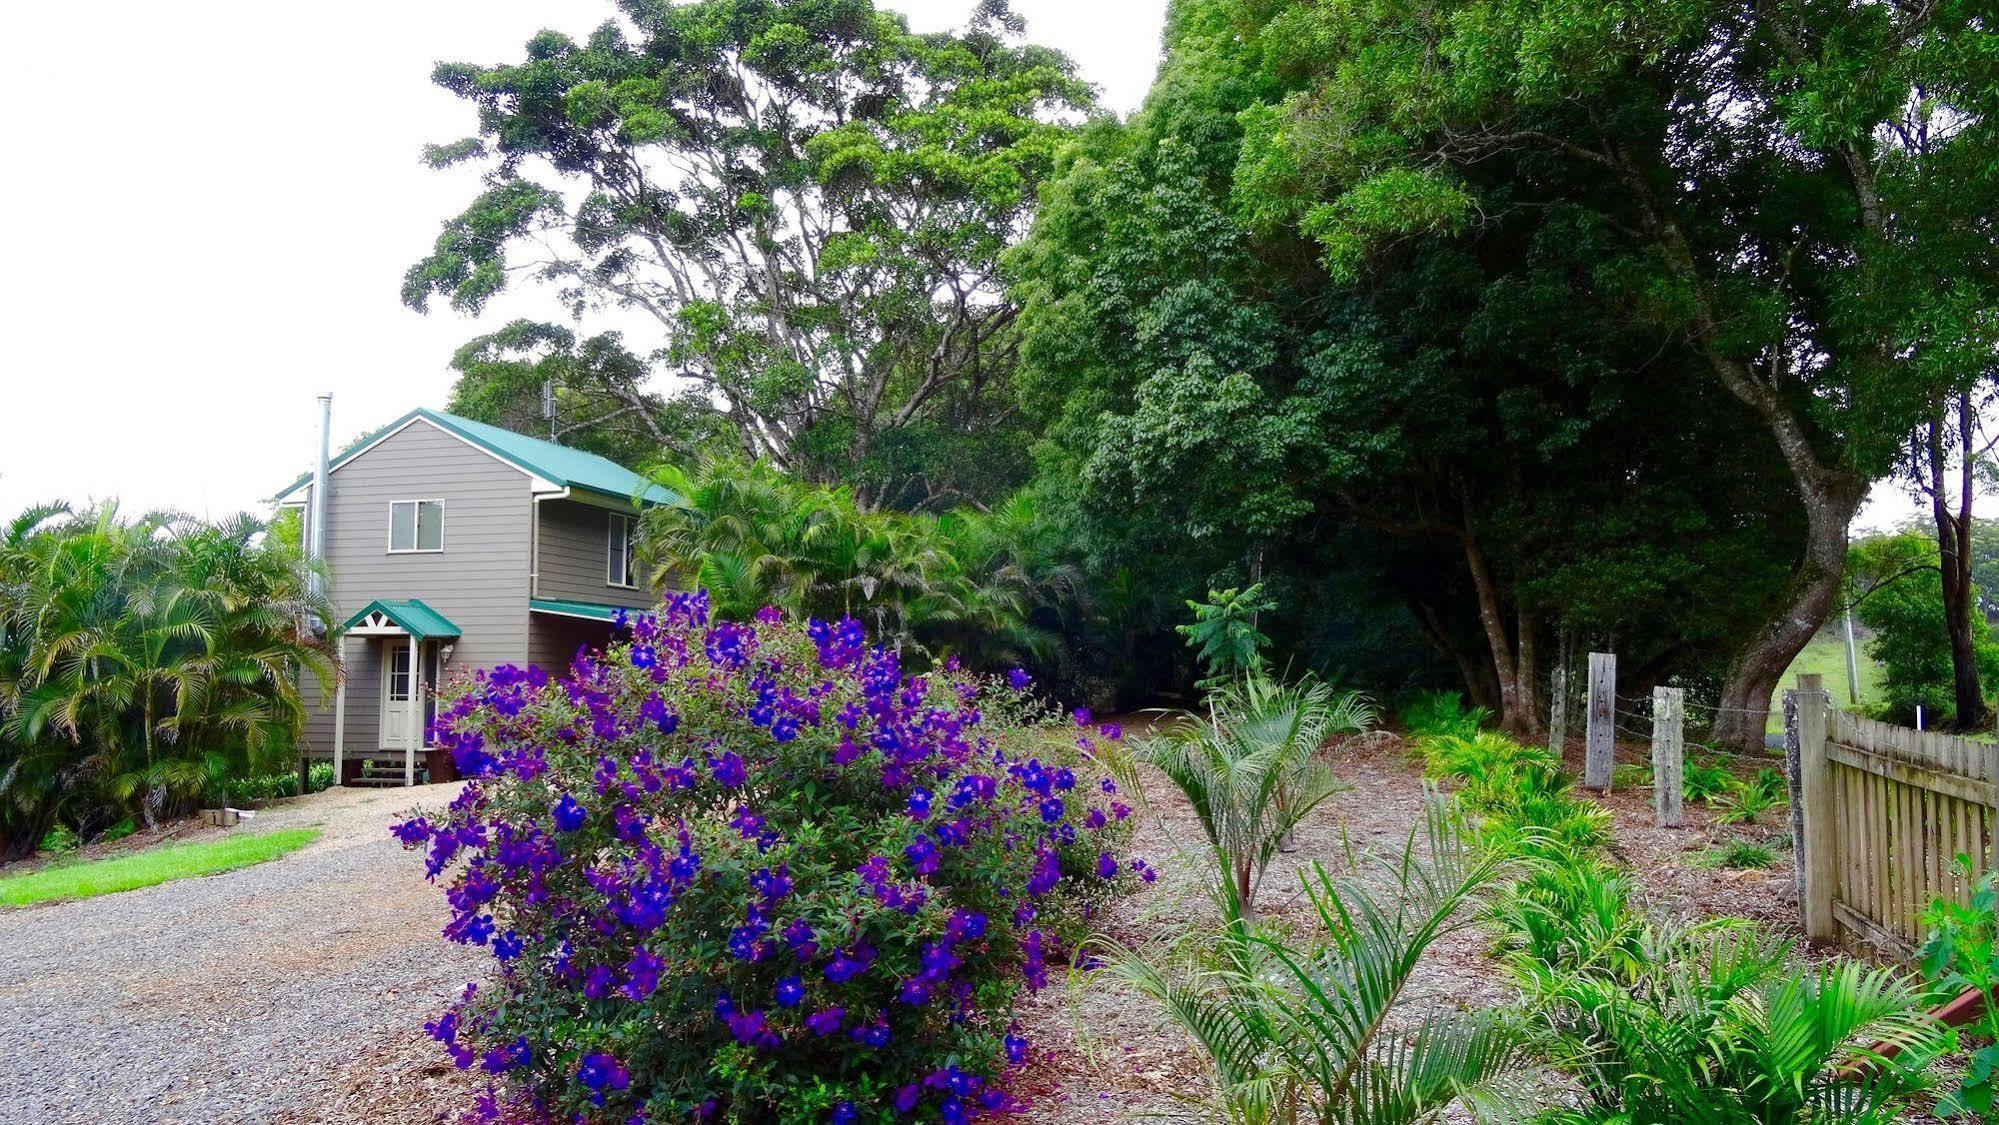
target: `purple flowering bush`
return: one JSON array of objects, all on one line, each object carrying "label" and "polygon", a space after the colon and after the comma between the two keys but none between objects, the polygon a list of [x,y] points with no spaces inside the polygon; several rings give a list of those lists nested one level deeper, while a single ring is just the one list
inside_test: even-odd
[{"label": "purple flowering bush", "polygon": [[497,971],[427,1026],[458,1064],[493,1076],[474,1110],[485,1119],[608,1121],[958,1121],[1012,1108],[1004,1071],[1027,1061],[1029,1045],[1006,1020],[1018,991],[1040,987],[1099,901],[1150,870],[1120,852],[1129,812],[1093,755],[1116,731],[1079,714],[1055,730],[1023,688],[947,667],[910,676],[853,621],[797,623],[767,609],[751,624],[711,620],[705,594],[673,595],[656,615],[635,616],[607,651],[581,660],[565,680],[507,666],[483,675],[437,716],[437,734],[471,782],[447,809],[396,826],[404,846],[426,851],[431,877],[448,880],[449,939],[490,948]]}]

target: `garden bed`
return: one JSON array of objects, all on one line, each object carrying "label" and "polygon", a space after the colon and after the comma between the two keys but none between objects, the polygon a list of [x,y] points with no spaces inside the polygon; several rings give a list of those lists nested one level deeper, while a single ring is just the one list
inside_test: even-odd
[{"label": "garden bed", "polygon": [[[1213,1082],[1206,1061],[1151,1003],[1081,971],[1026,1002],[1020,1019],[1041,1057],[1019,1091],[1031,1101],[1025,1122],[1109,1122],[1165,1116],[1192,1120],[1201,1116],[1175,1098],[1176,1092],[1206,1090]],[[1423,818],[1423,777],[1401,737],[1379,733],[1343,740],[1325,752],[1340,778],[1352,787],[1317,810],[1297,832],[1297,851],[1278,856],[1267,877],[1259,911],[1265,919],[1291,922],[1302,930],[1317,923],[1300,889],[1300,876],[1315,860],[1336,869],[1348,849],[1380,856],[1399,853]],[[1160,877],[1152,888],[1114,903],[1102,929],[1106,938],[1138,945],[1185,929],[1190,920],[1216,917],[1203,881],[1209,866],[1202,833],[1190,806],[1161,776],[1146,777],[1147,801],[1132,850],[1152,858]],[[1413,1017],[1432,1004],[1465,1008],[1503,1004],[1516,995],[1502,968],[1486,956],[1484,935],[1468,928],[1436,945],[1403,1014]]]},{"label": "garden bed", "polygon": [[[1031,1102],[1028,1122],[1107,1122],[1142,1118],[1201,1120],[1175,1093],[1210,1089],[1213,1080],[1204,1057],[1148,1002],[1086,972],[1078,972],[1025,1003],[1020,1019],[1038,1050],[1038,1065],[1026,1074],[1019,1091]],[[1739,872],[1696,862],[1709,849],[1737,839],[1766,842],[1787,832],[1780,813],[1755,826],[1722,825],[1700,802],[1687,803],[1687,825],[1673,830],[1654,826],[1650,787],[1631,786],[1598,799],[1615,817],[1613,856],[1631,874],[1638,898],[1665,918],[1691,921],[1728,916],[1751,918],[1767,933],[1800,938],[1789,851],[1779,848],[1776,866]],[[1315,812],[1298,835],[1298,851],[1279,857],[1266,880],[1264,915],[1306,926],[1314,921],[1299,891],[1299,873],[1315,860],[1336,867],[1348,848],[1380,855],[1398,852],[1421,819],[1425,779],[1407,741],[1391,733],[1342,740],[1326,752],[1338,775],[1352,787]],[[1146,778],[1147,801],[1133,850],[1152,857],[1160,878],[1150,890],[1112,904],[1102,930],[1109,939],[1136,945],[1185,929],[1189,920],[1215,916],[1202,881],[1208,869],[1202,834],[1189,805],[1156,773]],[[1488,955],[1488,937],[1478,928],[1454,933],[1434,949],[1401,1016],[1413,1018],[1434,1004],[1467,1008],[1505,1005],[1518,995],[1506,970]],[[1619,762],[1649,762],[1649,747],[1619,746]],[[1580,773],[1579,743],[1567,765]]]}]

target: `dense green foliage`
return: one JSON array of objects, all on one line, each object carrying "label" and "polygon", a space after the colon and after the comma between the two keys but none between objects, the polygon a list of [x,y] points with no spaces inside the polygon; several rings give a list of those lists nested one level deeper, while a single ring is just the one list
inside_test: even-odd
[{"label": "dense green foliage", "polygon": [[[432,150],[435,162],[480,161],[488,186],[408,275],[405,298],[475,308],[522,274],[554,283],[572,315],[618,304],[649,322],[642,341],[524,320],[468,344],[456,358],[458,410],[538,432],[540,384],[553,383],[561,439],[642,464],[745,457],[838,494],[854,511],[999,510],[1008,495],[1029,495],[1041,556],[1082,577],[1073,611],[1033,608],[1031,638],[974,606],[939,647],[1039,654],[1045,679],[1080,697],[1131,704],[1188,686],[1201,671],[1166,641],[1187,600],[1259,583],[1279,609],[1255,618],[1276,663],[1364,683],[1385,696],[1453,683],[1515,732],[1539,726],[1548,672],[1588,648],[1615,648],[1627,690],[1675,678],[1721,704],[1717,744],[1756,746],[1773,684],[1836,603],[1848,523],[1870,479],[1914,463],[1991,371],[1998,174],[1985,159],[1999,96],[1974,6],[1661,3],[1619,20],[1564,0],[1449,0],[1441,5],[1175,0],[1160,73],[1143,109],[1126,122],[1090,117],[1088,89],[997,0],[979,4],[964,32],[918,36],[865,0],[626,0],[619,17],[582,40],[545,32],[513,64],[439,66],[435,79],[479,108],[478,136]],[[914,637],[908,565],[859,556],[901,536],[850,536],[855,555],[791,586],[873,583],[877,627]],[[822,497],[788,515],[819,520]]]},{"label": "dense green foliage", "polygon": [[[1848,562],[1848,595],[1856,618],[1873,632],[1866,644],[1867,654],[1881,666],[1880,707],[1886,718],[1906,725],[1913,724],[1917,707],[1922,707],[1928,727],[1955,720],[1954,670],[1937,541],[1929,535],[1912,531],[1868,538],[1853,545]],[[1975,613],[1968,625],[1982,682],[1999,684],[1999,644],[1982,613]]]},{"label": "dense green foliage", "polygon": [[1296,23],[1320,8],[1197,0],[1174,6],[1165,67],[1144,110],[1129,125],[1087,131],[1045,193],[1032,236],[1010,258],[1024,306],[1022,394],[1047,434],[1037,453],[1045,486],[1091,564],[1136,569],[1166,601],[1261,574],[1286,611],[1264,622],[1280,648],[1319,668],[1353,670],[1389,689],[1454,673],[1506,723],[1531,726],[1539,715],[1537,679],[1559,647],[1614,638],[1629,674],[1641,679],[1672,671],[1718,674],[1745,628],[1761,618],[1779,592],[1800,532],[1782,463],[1722,390],[1689,375],[1699,356],[1598,294],[1600,261],[1617,234],[1576,211],[1496,207],[1488,227],[1403,242],[1389,268],[1359,284],[1329,275],[1274,146],[1291,107],[1316,103],[1318,77]]},{"label": "dense green foliage", "polygon": [[[1977,879],[1965,901],[1936,899],[1923,914],[1928,934],[1922,953],[1922,968],[1945,999],[1971,989],[1989,996],[1999,985],[1999,871],[1987,871]],[[1970,1045],[1970,1062],[1960,1082],[1940,1106],[1939,1116],[1974,1113],[1988,1120],[1999,1104],[1999,1006],[1982,1004],[1970,1026],[1978,1041]],[[1972,871],[1969,856],[1959,855],[1954,862],[1959,875],[1968,882]]]},{"label": "dense green foliage", "polygon": [[810,484],[761,461],[751,464],[716,457],[689,469],[663,468],[657,478],[677,500],[648,510],[642,517],[638,549],[654,587],[706,589],[720,613],[743,618],[768,605],[829,620],[849,615],[864,621],[890,643],[941,659],[956,654],[989,669],[1024,664],[1062,674],[1071,667],[1066,638],[1077,634],[1085,607],[1079,574],[1063,558],[1060,539],[1024,493],[990,511],[962,508],[940,515],[862,508],[849,487]]},{"label": "dense green foliage", "polygon": [[[519,271],[554,285],[571,311],[612,304],[648,321],[647,337],[636,350],[608,334],[578,344],[566,329],[523,322],[462,352],[457,404],[504,423],[532,415],[543,377],[559,382],[559,410],[593,442],[618,445],[637,435],[679,453],[720,432],[740,451],[812,480],[843,479],[864,499],[909,507],[966,492],[989,497],[1020,478],[1022,438],[1006,418],[1016,310],[1002,295],[996,267],[1091,94],[1061,54],[1018,42],[1018,22],[1001,2],[981,3],[963,34],[918,34],[868,0],[713,0],[684,4],[623,0],[621,14],[580,41],[550,30],[534,37],[520,61],[501,65],[440,64],[434,81],[477,107],[479,135],[428,151],[437,166],[475,161],[489,170],[486,187],[405,278],[404,300],[421,310],[435,297],[477,311]],[[669,401],[642,388],[646,374],[673,375],[685,390]]]},{"label": "dense green foliage", "polygon": [[[1569,795],[1567,780],[1546,752],[1487,735],[1424,740],[1423,749],[1431,771],[1464,782],[1456,799],[1486,847],[1527,860],[1527,871],[1495,903],[1488,918],[1536,1025],[1537,1050],[1545,1060],[1577,1077],[1584,1106],[1554,1112],[1545,1120],[1563,1125],[1688,1121],[1728,1125],[1788,1121],[1879,1123],[1896,1122],[1928,1084],[1925,1071],[1950,1041],[1947,1030],[1927,1016],[1927,991],[1895,972],[1839,961],[1800,965],[1788,944],[1763,936],[1745,919],[1678,927],[1648,918],[1609,856],[1608,809]],[[1725,862],[1761,863],[1742,849]],[[1895,1048],[1892,1061],[1875,1053],[1881,1043]]]},{"label": "dense green foliage", "polygon": [[[1394,289],[1419,276],[1426,247],[1475,244],[1499,275],[1483,295],[1534,289],[1551,240],[1578,251],[1560,308],[1566,323],[1658,352],[1652,392],[1683,390],[1715,404],[1712,422],[1678,416],[1651,431],[1690,438],[1704,469],[1725,452],[1728,416],[1787,469],[1807,534],[1762,556],[1787,563],[1788,585],[1733,663],[1718,739],[1756,744],[1771,686],[1835,604],[1848,527],[1871,479],[1887,474],[1910,432],[1936,417],[1939,401],[1989,372],[1998,325],[1990,318],[1999,253],[1986,220],[1999,202],[1999,165],[1989,159],[1999,127],[1999,79],[1991,65],[1989,9],[1968,0],[1906,5],[1664,0],[1634,8],[1592,8],[1567,0],[1449,0],[1417,6],[1348,3],[1234,6],[1238,22],[1261,10],[1270,69],[1294,79],[1282,102],[1243,114],[1248,137],[1234,183],[1252,218],[1304,231],[1331,275]],[[1517,456],[1511,441],[1487,453],[1499,461]],[[1590,417],[1571,409],[1550,420],[1569,425]],[[1728,509],[1775,513],[1769,502]]]},{"label": "dense green foliage", "polygon": [[133,814],[149,820],[189,809],[234,777],[269,773],[294,763],[309,701],[299,687],[298,672],[309,669],[324,684],[337,678],[323,630],[332,610],[313,587],[311,569],[295,547],[247,516],[213,526],[166,515],[124,521],[108,506],[74,515],[60,508],[30,510],[0,531],[0,854],[30,851],[58,819],[85,836]]}]

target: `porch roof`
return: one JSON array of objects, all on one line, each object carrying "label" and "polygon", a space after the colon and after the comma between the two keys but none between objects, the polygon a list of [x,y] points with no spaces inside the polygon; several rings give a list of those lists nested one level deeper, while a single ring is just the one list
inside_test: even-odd
[{"label": "porch roof", "polygon": [[419,599],[376,600],[349,618],[344,627],[346,631],[359,634],[377,634],[401,632],[421,640],[437,638],[458,638],[463,634],[455,624]]},{"label": "porch roof", "polygon": [[628,608],[612,605],[576,601],[543,599],[531,599],[529,604],[531,612],[573,617],[613,623],[621,612],[628,614],[634,612]]}]

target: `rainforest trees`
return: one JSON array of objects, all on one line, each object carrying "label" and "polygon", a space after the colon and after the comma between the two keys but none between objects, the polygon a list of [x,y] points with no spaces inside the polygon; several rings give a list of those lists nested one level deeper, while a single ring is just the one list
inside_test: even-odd
[{"label": "rainforest trees", "polygon": [[[422,311],[436,298],[474,312],[522,275],[554,284],[572,312],[614,306],[646,324],[644,339],[599,338],[581,348],[555,330],[520,328],[473,359],[535,364],[553,356],[576,355],[597,409],[641,422],[667,406],[623,377],[634,368],[682,382],[720,411],[740,452],[811,480],[859,482],[864,505],[895,489],[907,507],[956,488],[943,465],[992,455],[991,429],[1005,423],[1017,314],[997,278],[999,253],[1023,231],[1041,183],[1092,96],[1062,54],[1019,42],[1020,23],[1000,0],[981,2],[964,33],[920,35],[867,0],[623,0],[622,14],[581,41],[544,31],[513,64],[440,64],[434,80],[478,108],[479,134],[428,150],[435,165],[476,162],[487,169],[486,187],[405,277],[404,301]],[[911,446],[944,446],[911,470]],[[664,441],[676,427],[654,422],[647,436]]]}]

